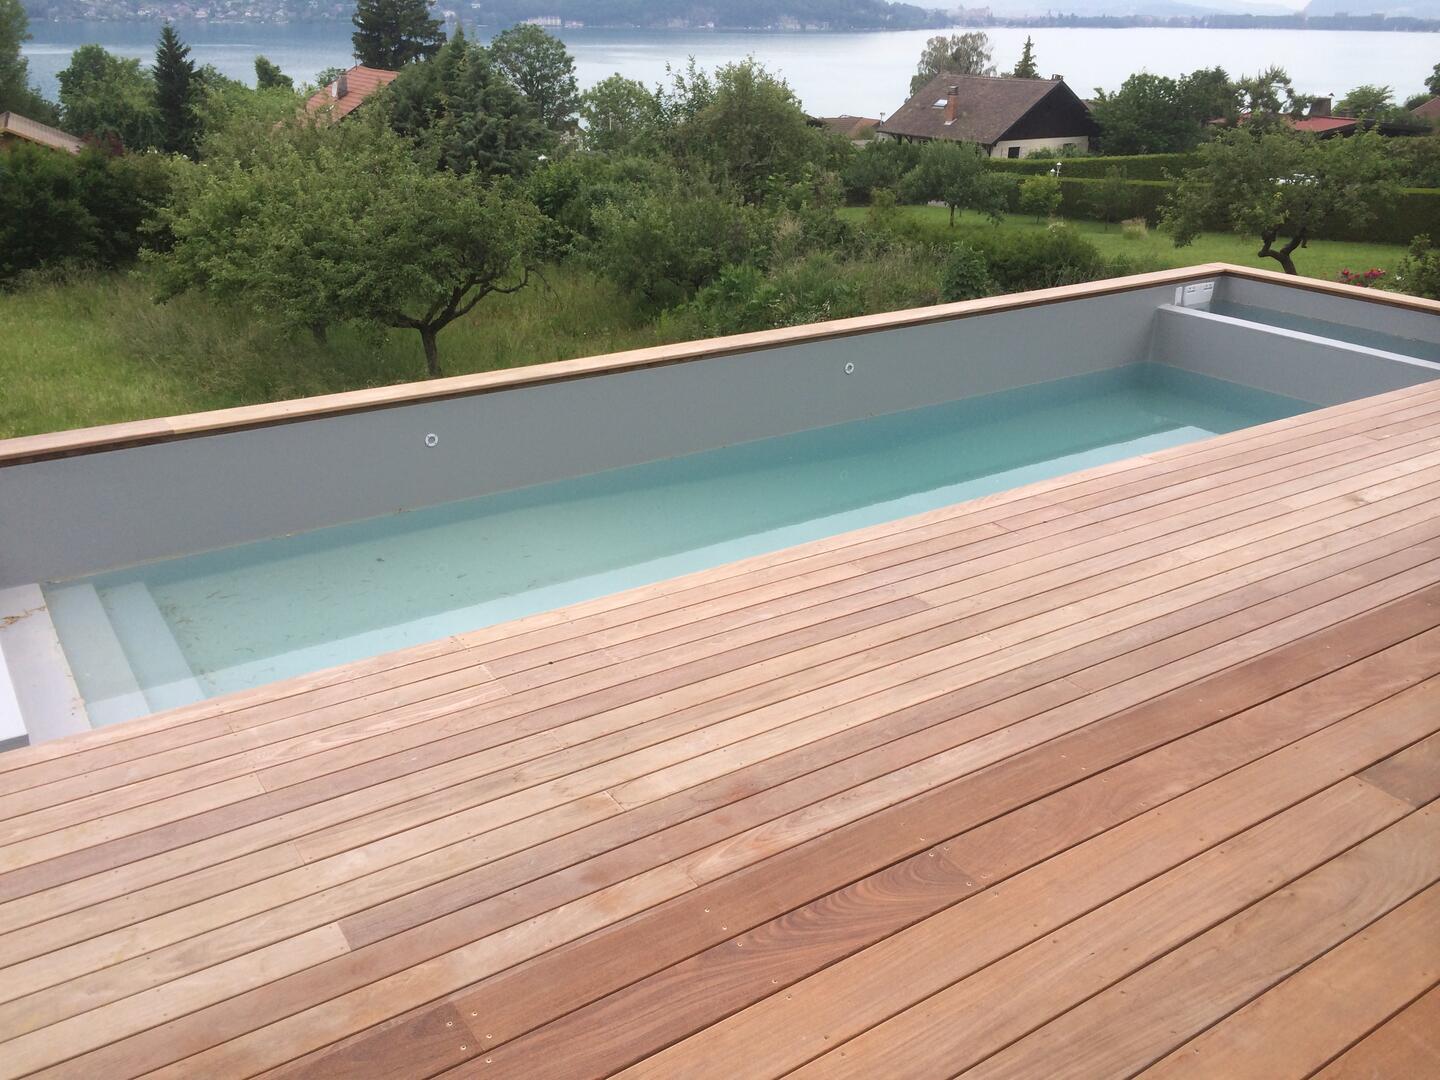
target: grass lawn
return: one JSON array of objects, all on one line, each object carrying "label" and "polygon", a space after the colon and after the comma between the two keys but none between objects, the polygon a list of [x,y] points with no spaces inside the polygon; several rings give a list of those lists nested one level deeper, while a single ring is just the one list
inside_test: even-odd
[{"label": "grass lawn", "polygon": [[[0,438],[425,379],[425,365],[418,334],[402,330],[380,337],[346,330],[333,333],[327,347],[316,346],[307,336],[281,334],[255,320],[187,297],[158,306],[144,277],[111,273],[62,284],[36,284],[0,297]],[[464,374],[659,344],[662,332],[614,286],[577,270],[548,271],[549,286],[538,285],[512,296],[491,296],[440,334],[440,358],[447,374]]]},{"label": "grass lawn", "polygon": [[[1282,267],[1274,260],[1255,256],[1260,244],[1256,239],[1223,233],[1205,233],[1187,247],[1177,248],[1168,236],[1152,228],[1145,236],[1126,236],[1118,225],[1108,226],[1095,221],[1076,220],[1067,222],[1099,248],[1106,257],[1124,257],[1155,268],[1170,268],[1210,262],[1225,262],[1279,271]],[[1406,251],[1402,245],[1332,241],[1314,241],[1294,254],[1297,268],[1302,275],[1335,280],[1340,270],[1362,271],[1377,267],[1392,273]],[[1000,226],[991,225],[972,212],[960,216],[953,231],[948,227],[948,210],[942,207],[902,207],[900,212],[922,225],[926,233],[937,239],[962,238],[966,232],[993,229],[1019,232],[1044,230],[1048,225],[1026,215],[1010,214]],[[867,211],[863,207],[842,212],[863,218]]]}]

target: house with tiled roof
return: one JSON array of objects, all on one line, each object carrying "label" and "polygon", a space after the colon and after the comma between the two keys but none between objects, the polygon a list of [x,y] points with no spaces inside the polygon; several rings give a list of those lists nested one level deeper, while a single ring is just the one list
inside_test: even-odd
[{"label": "house with tiled roof", "polygon": [[9,111],[0,113],[0,149],[22,142],[43,146],[77,155],[84,146],[83,140],[66,132]]},{"label": "house with tiled roof", "polygon": [[1432,124],[1440,121],[1440,95],[1432,98],[1410,111],[1412,115],[1422,120]]},{"label": "house with tiled roof", "polygon": [[[1330,97],[1318,97],[1311,100],[1303,116],[1281,118],[1284,124],[1293,130],[1311,134],[1319,138],[1347,137],[1361,131],[1373,130],[1385,136],[1408,136],[1424,133],[1424,128],[1417,124],[1397,123],[1390,121],[1363,120],[1355,117],[1331,114],[1332,103]],[[1249,119],[1249,112],[1242,112],[1239,116],[1239,122],[1243,124]],[[1224,119],[1210,121],[1215,125],[1224,125]]]},{"label": "house with tiled roof", "polygon": [[934,77],[916,94],[877,128],[882,135],[904,141],[952,140],[976,144],[992,157],[1021,158],[1038,150],[1055,151],[1067,149],[1087,151],[1099,130],[1083,101],[1057,75],[1045,80],[943,73]]},{"label": "house with tiled roof", "polygon": [[398,76],[398,72],[361,65],[357,65],[338,75],[337,79],[313,93],[307,100],[304,107],[306,112],[333,120],[343,119]]},{"label": "house with tiled roof", "polygon": [[843,114],[836,117],[819,117],[812,120],[812,124],[854,142],[858,142],[872,138],[881,122],[878,118],[859,117]]}]

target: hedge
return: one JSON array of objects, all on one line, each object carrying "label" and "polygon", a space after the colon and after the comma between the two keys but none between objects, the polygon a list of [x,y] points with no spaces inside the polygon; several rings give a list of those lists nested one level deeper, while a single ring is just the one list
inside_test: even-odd
[{"label": "hedge", "polygon": [[[1440,241],[1440,189],[1413,188],[1402,190],[1396,203],[1377,220],[1362,228],[1333,227],[1319,231],[1317,238],[1409,245],[1412,237],[1424,233]],[[1125,216],[1130,218],[1144,216],[1152,226],[1158,224],[1161,209],[1173,186],[1169,181],[1127,180],[1132,196],[1132,205]],[[1100,180],[1062,175],[1062,201],[1059,213],[1063,217],[1098,220],[1099,216],[1093,204],[1091,193]]]},{"label": "hedge", "polygon": [[1060,161],[1062,178],[1068,177],[1098,179],[1104,177],[1110,168],[1119,168],[1128,180],[1164,181],[1168,174],[1176,175],[1193,165],[1196,160],[1193,154],[1154,154],[1119,156],[1089,156],[1065,158],[992,158],[987,160],[987,166],[997,171],[1028,175],[1050,172]]},{"label": "hedge", "polygon": [[1326,231],[1324,238],[1401,244],[1408,245],[1414,236],[1424,233],[1440,241],[1440,189],[1426,188],[1408,188],[1402,190],[1395,204],[1375,222],[1364,228],[1339,228]]},{"label": "hedge", "polygon": [[[1169,182],[1153,180],[1131,180],[1127,182],[1131,197],[1131,203],[1124,218],[1144,217],[1151,226],[1159,223],[1160,209],[1174,186]],[[1099,220],[1101,216],[1094,205],[1093,194],[1103,181],[1090,178],[1061,176],[1062,199],[1060,214],[1065,217]]]}]

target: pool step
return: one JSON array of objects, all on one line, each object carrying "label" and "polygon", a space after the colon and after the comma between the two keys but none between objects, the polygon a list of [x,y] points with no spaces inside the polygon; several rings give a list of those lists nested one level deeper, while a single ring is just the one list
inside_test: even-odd
[{"label": "pool step", "polygon": [[96,589],[87,582],[49,588],[46,598],[53,618],[67,628],[65,645],[75,679],[84,697],[92,726],[98,727],[149,714],[153,710],[143,692]]},{"label": "pool step", "polygon": [[1300,399],[1323,407],[1440,379],[1440,363],[1360,344],[1194,308],[1163,305],[1157,309],[1153,343],[1153,359],[1210,377]]},{"label": "pool step", "polygon": [[125,651],[133,674],[148,704],[148,712],[160,711],[195,702],[206,696],[184,656],[170,628],[147,586],[142,582],[133,582],[107,589],[104,602],[112,629]]}]

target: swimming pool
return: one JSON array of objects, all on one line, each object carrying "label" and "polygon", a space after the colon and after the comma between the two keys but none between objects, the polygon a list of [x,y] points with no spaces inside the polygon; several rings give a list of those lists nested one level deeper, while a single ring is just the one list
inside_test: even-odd
[{"label": "swimming pool", "polygon": [[1054,290],[402,386],[0,442],[0,677],[0,746],[55,737],[307,673],[1207,437],[1440,378],[1440,320],[1430,305],[1211,265]]},{"label": "swimming pool", "polygon": [[47,583],[43,593],[92,722],[101,725],[450,635],[1073,471],[1303,412],[1306,403],[1154,364],[1137,364],[940,405],[787,435],[69,581]]}]

